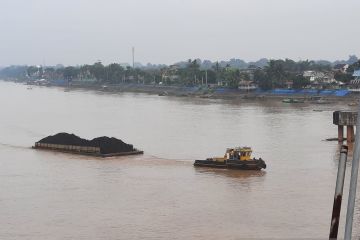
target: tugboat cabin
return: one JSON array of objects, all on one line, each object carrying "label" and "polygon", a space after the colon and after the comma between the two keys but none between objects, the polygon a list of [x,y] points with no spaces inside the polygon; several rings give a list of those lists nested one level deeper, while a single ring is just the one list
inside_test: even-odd
[{"label": "tugboat cabin", "polygon": [[228,160],[236,160],[247,161],[251,160],[252,149],[249,147],[237,147],[235,148],[228,148],[224,157]]}]

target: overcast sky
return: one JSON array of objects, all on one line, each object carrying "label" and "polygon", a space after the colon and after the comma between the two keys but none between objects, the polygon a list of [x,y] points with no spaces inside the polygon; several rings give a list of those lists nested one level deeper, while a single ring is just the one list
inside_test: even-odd
[{"label": "overcast sky", "polygon": [[232,58],[239,58],[250,61],[265,57],[269,58],[316,59],[334,60],[339,59],[347,59],[349,54],[360,54],[360,20],[360,0],[178,0],[4,0],[0,0],[0,65],[21,64],[44,64],[49,65],[61,63],[66,65],[92,63],[101,59],[104,63],[117,62],[131,62],[131,47],[135,46],[137,62],[145,63],[149,62],[168,64],[191,58],[197,58],[213,60],[226,60]]}]

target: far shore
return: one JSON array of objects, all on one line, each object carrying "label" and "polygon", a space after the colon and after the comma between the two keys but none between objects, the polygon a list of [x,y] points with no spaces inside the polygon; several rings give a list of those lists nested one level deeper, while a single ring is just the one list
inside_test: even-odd
[{"label": "far shore", "polygon": [[[350,93],[345,96],[326,95],[316,94],[273,94],[270,92],[248,91],[227,88],[217,87],[195,86],[191,87],[167,85],[149,84],[119,84],[115,85],[85,84],[73,84],[68,86],[46,85],[48,87],[61,87],[67,90],[76,89],[93,90],[112,93],[121,92],[144,93],[162,96],[187,97],[210,99],[227,99],[231,100],[236,99],[252,100],[283,99],[289,98],[302,100],[306,102],[318,104],[326,104],[326,102],[318,102],[318,100],[333,102],[342,102],[348,104],[355,105],[360,98],[360,93]],[[25,82],[13,81],[10,82],[24,83]]]},{"label": "far shore", "polygon": [[129,84],[121,84],[117,85],[71,85],[68,89],[90,89],[105,92],[122,92],[145,93],[162,96],[187,97],[210,99],[233,99],[256,100],[277,99],[279,100],[289,98],[303,100],[306,102],[320,103],[315,100],[320,98],[322,100],[336,102],[352,103],[357,102],[360,98],[360,94],[354,93],[350,93],[345,96],[324,95],[310,94],[295,94],[291,95],[287,94],[273,94],[265,92],[249,91],[242,91],[235,89],[225,89],[228,91],[221,92],[217,92],[213,89],[202,86],[192,87],[157,85]]}]

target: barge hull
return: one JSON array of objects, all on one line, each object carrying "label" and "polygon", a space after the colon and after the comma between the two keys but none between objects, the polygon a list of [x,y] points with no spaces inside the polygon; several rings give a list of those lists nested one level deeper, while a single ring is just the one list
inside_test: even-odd
[{"label": "barge hull", "polygon": [[76,154],[92,156],[99,157],[111,157],[120,156],[133,155],[142,154],[145,152],[135,149],[135,151],[127,152],[122,152],[105,154],[101,153],[100,147],[83,146],[69,145],[55,144],[41,143],[37,142],[33,148],[36,149],[53,151]]},{"label": "barge hull", "polygon": [[208,160],[195,160],[194,166],[201,167],[223,168],[235,169],[246,170],[261,170],[262,168],[266,169],[266,165],[263,160],[240,161],[233,160],[229,160],[225,162],[219,162]]},{"label": "barge hull", "polygon": [[194,166],[206,167],[223,168],[227,168],[227,165],[224,163],[217,163],[212,161],[202,160],[195,160]]}]

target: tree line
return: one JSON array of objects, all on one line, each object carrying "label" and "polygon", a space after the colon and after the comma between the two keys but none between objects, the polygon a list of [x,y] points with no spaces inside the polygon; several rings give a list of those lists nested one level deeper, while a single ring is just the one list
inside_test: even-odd
[{"label": "tree line", "polygon": [[360,68],[360,61],[357,61],[350,65],[346,72],[334,71],[332,65],[307,60],[303,61],[296,61],[289,59],[269,60],[265,66],[261,67],[254,65],[248,65],[247,68],[238,68],[216,62],[205,68],[201,64],[197,59],[189,59],[186,64],[165,66],[150,69],[126,66],[123,66],[117,63],[113,63],[106,65],[99,61],[91,65],[59,67],[27,66],[11,66],[0,70],[0,77],[7,79],[15,79],[19,81],[32,81],[38,79],[55,80],[62,79],[71,82],[91,81],[95,84],[118,84],[125,83],[148,84],[180,85],[185,86],[192,86],[204,84],[217,84],[231,88],[237,88],[242,81],[251,81],[258,85],[262,89],[270,89],[286,87],[288,82],[293,82],[293,88],[301,88],[309,84],[309,80],[303,76],[303,71],[309,71],[332,72],[336,80],[344,82],[349,82],[352,78],[353,71]]}]

